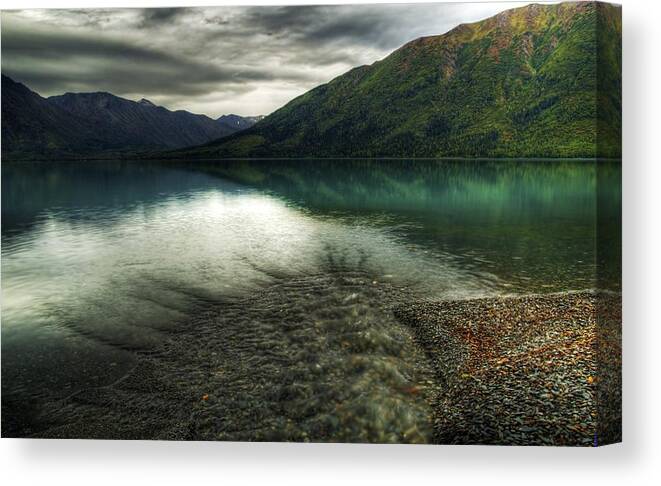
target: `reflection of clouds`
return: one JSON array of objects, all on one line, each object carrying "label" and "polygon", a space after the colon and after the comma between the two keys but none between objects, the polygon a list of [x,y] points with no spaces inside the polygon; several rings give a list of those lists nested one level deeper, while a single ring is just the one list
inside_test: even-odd
[{"label": "reflection of clouds", "polygon": [[358,65],[374,62],[408,41],[421,36],[440,34],[460,23],[482,19],[506,8],[524,4],[475,4],[369,5],[281,7],[220,7],[208,8],[29,10],[2,12],[2,71],[44,95],[60,94],[66,91],[106,91],[131,98],[149,98],[172,109],[185,109],[214,116],[231,112],[247,115],[268,113],[300,94]]},{"label": "reflection of clouds", "polygon": [[102,209],[73,209],[44,213],[41,222],[15,240],[3,242],[2,282],[3,304],[3,326],[38,325],[57,319],[65,325],[86,326],[86,331],[114,342],[130,338],[134,343],[152,339],[154,326],[165,329],[186,317],[198,302],[216,302],[249,295],[280,278],[316,275],[329,271],[329,262],[340,266],[332,270],[363,271],[378,278],[386,276],[389,281],[439,295],[484,294],[485,288],[480,280],[462,273],[452,259],[445,255],[412,251],[406,243],[369,219],[315,217],[276,198],[249,191],[227,192],[208,190],[169,196],[149,204],[139,204],[129,209],[124,206]]}]

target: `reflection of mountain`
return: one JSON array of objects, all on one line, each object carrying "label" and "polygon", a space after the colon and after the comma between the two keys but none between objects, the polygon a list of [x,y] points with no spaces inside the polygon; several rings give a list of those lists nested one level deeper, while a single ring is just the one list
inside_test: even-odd
[{"label": "reflection of mountain", "polygon": [[[451,218],[455,212],[454,201],[461,201],[462,215],[470,207],[477,217],[489,217],[503,212],[527,214],[534,219],[546,212],[565,217],[583,217],[587,221],[594,218],[598,171],[596,164],[585,162],[571,162],[477,161],[458,160],[452,161],[342,159],[321,159],[309,162],[297,160],[244,160],[216,162],[192,162],[187,166],[243,184],[286,197],[293,202],[301,201],[304,206],[330,210],[351,210],[434,211],[436,217],[444,214]],[[600,162],[600,189],[605,193],[605,200],[617,199],[619,186],[606,176],[615,171],[612,163]]]},{"label": "reflection of mountain", "polygon": [[[596,279],[600,288],[619,288],[621,241],[621,166],[619,161],[597,163],[577,161],[534,162],[516,161],[347,160],[319,159],[315,160],[255,160],[212,162],[189,162],[187,166],[284,198],[288,203],[324,217],[347,217],[352,220],[380,221],[389,232],[399,233],[399,225],[409,241],[414,234],[416,242],[430,249],[468,255],[469,260],[478,252],[496,274],[528,278],[575,281],[575,288],[594,288]],[[540,291],[550,291],[545,286]]]},{"label": "reflection of mountain", "polygon": [[48,164],[27,161],[2,162],[2,228],[3,236],[21,228],[29,222],[39,221],[39,216],[43,209],[50,206],[61,209],[63,214],[73,214],[80,217],[74,209],[81,209],[80,215],[93,209],[102,211],[110,206],[122,207],[127,211],[141,206],[146,207],[161,199],[164,194],[178,194],[188,190],[192,187],[209,190],[218,186],[216,179],[195,171],[174,169],[168,170],[156,163],[136,163],[112,160],[89,163],[82,161]]},{"label": "reflection of mountain", "polygon": [[302,95],[267,117],[254,127],[205,146],[179,152],[174,156],[222,157],[376,157],[381,156],[418,157],[462,156],[619,157],[621,124],[621,8],[617,6],[594,2],[573,2],[551,5],[535,4],[503,12],[484,21],[460,25],[444,35],[420,38],[405,45],[384,59],[369,66],[358,67]]},{"label": "reflection of mountain", "polygon": [[[546,162],[498,161],[350,160],[280,161],[241,161],[191,166],[282,197],[294,204],[327,215],[382,213],[387,216],[382,223],[397,233],[397,224],[405,223],[408,239],[415,233],[418,243],[433,249],[449,250],[456,254],[462,247],[469,256],[476,250],[490,262],[491,270],[498,275],[530,275],[542,280],[555,274],[561,279],[573,279],[585,288],[620,288],[621,225],[620,162]],[[410,227],[411,221],[417,221],[415,228]]]},{"label": "reflection of mountain", "polygon": [[172,149],[201,144],[248,127],[255,123],[258,117],[245,118],[233,115],[215,120],[203,115],[194,114],[184,111],[171,111],[155,105],[146,99],[136,102],[105,93],[67,93],[63,95],[43,98],[22,84],[2,75],[2,156],[12,158],[53,158],[65,156],[97,155],[101,153],[119,153],[132,150],[155,150]]}]

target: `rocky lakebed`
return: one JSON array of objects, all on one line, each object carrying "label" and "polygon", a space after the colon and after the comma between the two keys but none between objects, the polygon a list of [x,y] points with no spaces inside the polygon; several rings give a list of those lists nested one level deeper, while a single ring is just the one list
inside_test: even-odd
[{"label": "rocky lakebed", "polygon": [[137,353],[135,366],[124,376],[108,385],[85,389],[46,404],[33,416],[25,419],[31,437],[64,438],[342,442],[591,446],[621,441],[621,300],[618,294],[587,291],[524,296],[441,301],[415,301],[387,282],[378,282],[359,272],[286,280],[252,296],[202,313],[185,328],[171,334],[157,350]]}]

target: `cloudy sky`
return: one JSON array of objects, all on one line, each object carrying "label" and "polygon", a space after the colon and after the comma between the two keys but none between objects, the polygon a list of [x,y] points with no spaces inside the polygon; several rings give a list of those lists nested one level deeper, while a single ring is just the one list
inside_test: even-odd
[{"label": "cloudy sky", "polygon": [[72,92],[106,91],[131,99],[145,98],[171,109],[183,109],[216,117],[227,112],[245,115],[267,114],[304,92],[356,66],[379,60],[403,44],[420,36],[444,33],[460,23],[477,21],[509,8],[521,6],[525,3],[448,3],[442,4],[267,7],[217,7],[166,9],[19,10],[1,12],[2,72],[23,83],[44,96]]}]

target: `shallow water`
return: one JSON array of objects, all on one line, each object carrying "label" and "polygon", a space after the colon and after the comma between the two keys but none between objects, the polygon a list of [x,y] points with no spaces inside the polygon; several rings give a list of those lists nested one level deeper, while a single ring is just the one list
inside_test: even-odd
[{"label": "shallow water", "polygon": [[395,320],[390,309],[399,302],[420,298],[441,299],[619,286],[619,163],[591,162],[308,161],[192,163],[115,162],[2,164],[2,380],[3,434],[108,437],[261,440],[427,441],[431,438],[427,364],[405,328]]}]

